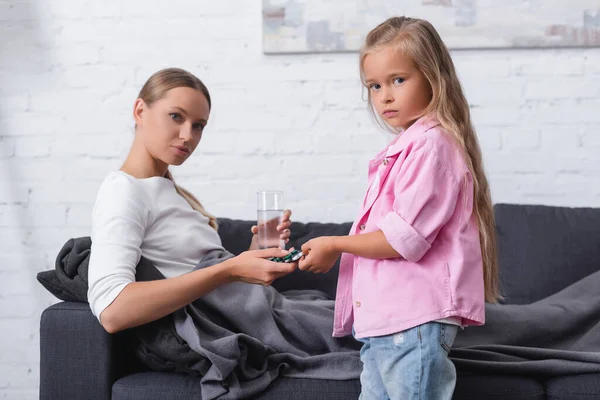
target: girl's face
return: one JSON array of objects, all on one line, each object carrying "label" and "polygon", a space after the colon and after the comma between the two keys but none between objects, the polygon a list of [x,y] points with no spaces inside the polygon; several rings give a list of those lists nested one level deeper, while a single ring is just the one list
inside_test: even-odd
[{"label": "girl's face", "polygon": [[395,128],[401,128],[405,130],[420,117],[429,104],[432,98],[431,88],[426,78],[416,67],[412,60],[391,46],[384,46],[366,55],[363,62],[363,69],[365,77],[365,82],[370,92],[371,100],[376,111],[386,123]]},{"label": "girl's face", "polygon": [[202,92],[188,87],[179,87],[168,90],[164,97],[156,101],[150,107],[141,99],[136,100],[134,112],[138,132],[147,150],[154,159],[168,165],[181,165],[193,152],[200,141],[203,130],[207,123],[210,110],[207,99]]}]

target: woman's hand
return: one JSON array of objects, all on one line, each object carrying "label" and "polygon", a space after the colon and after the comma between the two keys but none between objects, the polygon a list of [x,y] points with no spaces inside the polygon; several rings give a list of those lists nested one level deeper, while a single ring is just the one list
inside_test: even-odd
[{"label": "woman's hand", "polygon": [[288,251],[276,248],[259,250],[250,250],[242,253],[238,256],[227,261],[230,267],[229,271],[231,280],[266,286],[271,285],[274,280],[292,272],[297,268],[297,262],[293,263],[279,263],[267,260],[266,258],[275,257],[282,257],[289,253]]},{"label": "woman's hand", "polygon": [[305,256],[299,261],[299,269],[305,271],[316,273],[326,273],[332,268],[336,261],[341,256],[341,251],[337,250],[334,244],[335,237],[319,237],[310,240],[303,245],[301,249]]},{"label": "woman's hand", "polygon": [[[277,219],[273,219],[267,222],[267,224],[278,224],[276,229],[280,234],[280,238],[287,244],[289,240],[291,233],[290,229],[292,222],[290,219],[292,213],[289,209],[284,211],[283,215],[280,221]],[[255,225],[251,227],[251,231],[253,235],[251,243],[249,250],[258,250],[258,227]]]}]

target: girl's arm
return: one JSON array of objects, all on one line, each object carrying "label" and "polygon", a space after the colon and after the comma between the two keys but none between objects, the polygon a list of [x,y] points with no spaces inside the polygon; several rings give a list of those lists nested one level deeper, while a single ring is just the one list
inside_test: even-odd
[{"label": "girl's arm", "polygon": [[263,259],[269,257],[280,257],[287,252],[276,248],[256,251],[250,251],[211,267],[195,271],[173,278],[144,282],[132,282],[126,285],[115,299],[100,315],[100,322],[107,332],[112,333],[125,329],[141,325],[161,318],[183,307],[224,284],[235,281],[241,281],[269,285],[277,278],[295,270],[296,264],[275,263]]},{"label": "girl's arm", "polygon": [[306,255],[300,260],[299,269],[317,273],[324,273],[330,270],[342,253],[350,253],[361,257],[370,258],[395,258],[401,256],[388,242],[383,232],[379,231],[359,235],[339,236],[319,237],[306,242],[302,247],[302,252]]},{"label": "girl's arm", "polygon": [[378,259],[381,258],[396,258],[402,256],[389,244],[382,230],[377,230],[379,231],[359,235],[339,236],[332,237],[332,245],[334,250],[340,253],[350,253],[361,257]]}]

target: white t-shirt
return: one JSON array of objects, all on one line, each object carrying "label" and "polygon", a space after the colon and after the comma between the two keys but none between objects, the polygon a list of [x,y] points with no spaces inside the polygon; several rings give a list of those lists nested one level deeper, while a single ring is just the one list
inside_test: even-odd
[{"label": "white t-shirt", "polygon": [[135,270],[141,256],[147,259],[167,278],[178,276],[190,272],[201,259],[210,251],[223,249],[219,234],[210,226],[208,218],[192,208],[186,200],[176,192],[173,181],[163,177],[154,177],[143,179],[137,179],[121,171],[116,171],[107,176],[99,190],[93,211],[91,240],[92,240],[88,277],[88,300],[93,314],[98,318],[103,310],[110,305],[127,284],[135,281]]}]

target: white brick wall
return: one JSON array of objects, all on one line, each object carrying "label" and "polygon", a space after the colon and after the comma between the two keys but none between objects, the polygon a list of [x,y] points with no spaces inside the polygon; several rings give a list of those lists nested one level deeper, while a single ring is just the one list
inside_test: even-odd
[{"label": "white brick wall", "polygon": [[[173,170],[180,183],[192,190],[215,215],[252,219],[255,214],[255,191],[261,188],[281,188],[286,190],[286,205],[293,209],[296,221],[348,221],[353,218],[365,187],[367,160],[390,139],[378,130],[365,110],[354,54],[264,56],[261,51],[260,1],[198,1],[172,0],[168,2],[65,0],[0,1],[0,337],[0,395],[5,399],[35,399],[39,378],[38,330],[40,311],[54,301],[35,280],[35,273],[53,267],[55,255],[67,238],[89,234],[90,212],[95,193],[103,177],[122,162],[132,137],[131,106],[140,87],[151,73],[165,66],[179,66],[195,72],[209,86],[214,98],[214,113],[199,150],[185,166]],[[569,49],[561,50],[510,50],[453,52],[453,56],[473,110],[473,117],[480,136],[495,202],[537,203],[577,206],[600,206],[600,49]]]}]

